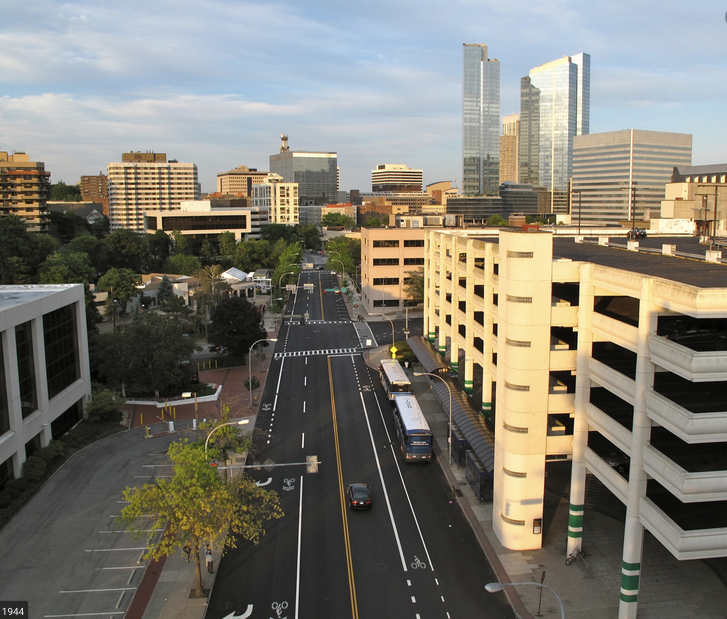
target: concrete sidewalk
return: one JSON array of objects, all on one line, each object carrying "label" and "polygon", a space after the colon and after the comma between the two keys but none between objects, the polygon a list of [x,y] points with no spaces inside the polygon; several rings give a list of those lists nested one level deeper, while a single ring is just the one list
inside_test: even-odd
[{"label": "concrete sidewalk", "polygon": [[[438,462],[453,485],[462,508],[501,582],[541,582],[541,575],[545,572],[544,584],[556,591],[562,599],[567,619],[617,619],[621,574],[621,555],[624,523],[587,508],[584,521],[586,557],[591,576],[587,575],[577,563],[565,566],[568,516],[568,501],[564,498],[552,496],[550,500],[557,501],[554,519],[544,533],[543,549],[519,552],[506,549],[501,545],[492,528],[492,504],[479,501],[467,482],[464,469],[447,463],[447,436],[448,416],[447,403],[440,403],[426,376],[415,377],[411,371],[410,376],[413,391],[434,433],[439,455]],[[647,532],[644,544],[644,559],[638,608],[638,619],[724,619],[727,615],[727,585],[704,561],[678,561],[654,538]],[[517,613],[524,619],[543,617],[557,619],[561,617],[560,607],[552,594],[537,587],[522,586],[505,588]],[[388,355],[387,346],[369,350],[365,355],[370,366],[377,368],[380,360]]]}]

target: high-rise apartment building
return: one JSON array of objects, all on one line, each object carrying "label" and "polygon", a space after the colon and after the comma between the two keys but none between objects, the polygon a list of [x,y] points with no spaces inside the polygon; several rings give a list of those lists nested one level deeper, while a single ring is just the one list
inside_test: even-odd
[{"label": "high-rise apartment building", "polygon": [[499,173],[500,183],[509,182],[518,182],[518,161],[519,139],[520,114],[511,114],[503,118],[503,132],[500,138],[500,162]]},{"label": "high-rise apartment building", "polygon": [[253,185],[253,195],[252,206],[261,210],[267,209],[269,213],[269,223],[276,224],[295,225],[299,223],[299,188],[297,183],[284,182],[282,177],[278,174],[270,173],[261,184]]},{"label": "high-rise apartment building", "polygon": [[488,47],[482,44],[464,44],[463,55],[463,191],[465,195],[497,195],[499,183],[500,91],[500,67],[498,59],[488,59]]},{"label": "high-rise apartment building", "polygon": [[85,175],[81,176],[80,185],[80,189],[82,201],[99,203],[103,205],[103,213],[107,218],[109,215],[108,187],[108,176],[100,172],[98,175]]},{"label": "high-rise apartment building", "polygon": [[528,77],[521,80],[520,167],[520,182],[547,187],[551,192],[551,212],[567,212],[569,183],[572,173],[573,137],[589,133],[590,95],[590,54],[582,53],[549,62],[531,70]]},{"label": "high-rise apartment building", "polygon": [[263,182],[268,176],[269,172],[260,172],[255,168],[249,168],[246,166],[238,166],[230,171],[217,174],[217,192],[223,195],[243,195],[248,197],[252,197],[252,186]]},{"label": "high-rise apartment building", "polygon": [[4,216],[12,214],[22,218],[25,222],[28,230],[32,232],[46,232],[48,219],[46,208],[47,200],[51,197],[50,172],[45,171],[43,162],[31,162],[28,155],[23,152],[16,152],[9,154],[5,151],[0,151],[0,214]]},{"label": "high-rise apartment building", "polygon": [[180,202],[200,199],[201,190],[198,181],[197,165],[190,163],[180,163],[176,160],[167,161],[165,153],[144,152],[122,153],[122,162],[108,164],[109,217],[112,229],[125,228],[144,233],[144,211],[167,211],[180,210]]},{"label": "high-rise apartment building", "polygon": [[282,135],[279,155],[270,155],[270,172],[280,175],[285,183],[298,183],[300,204],[326,204],[338,202],[338,171],[337,152],[318,152],[290,151],[288,144],[288,136]]},{"label": "high-rise apartment building", "polygon": [[376,193],[381,192],[404,193],[422,193],[423,185],[423,171],[420,169],[413,169],[401,164],[379,164],[376,169],[371,171],[372,183],[372,192]]},{"label": "high-rise apartment building", "polygon": [[661,209],[661,202],[665,197],[665,185],[670,182],[674,167],[690,166],[692,154],[692,135],[629,129],[595,134],[576,136],[573,142],[572,222],[605,223],[617,223],[659,214]]}]

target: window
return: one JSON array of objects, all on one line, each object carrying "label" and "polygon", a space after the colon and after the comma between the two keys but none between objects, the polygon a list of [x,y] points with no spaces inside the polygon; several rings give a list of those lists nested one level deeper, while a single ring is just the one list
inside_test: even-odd
[{"label": "window", "polygon": [[503,521],[509,524],[517,526],[525,526],[525,521],[523,520],[517,520],[509,518],[500,513],[500,516]]},{"label": "window", "polygon": [[524,341],[512,340],[508,338],[506,338],[506,345],[516,347],[530,348],[531,346],[531,342],[529,341]]},{"label": "window", "polygon": [[399,266],[399,258],[374,258],[373,262],[373,266]]},{"label": "window", "polygon": [[507,257],[510,258],[533,258],[534,256],[533,252],[524,252],[512,251],[508,250],[507,253]]},{"label": "window", "polygon": [[425,262],[424,258],[404,258],[404,265],[423,265],[426,263]]},{"label": "window", "polygon": [[530,390],[530,386],[526,385],[519,385],[510,383],[506,381],[505,382],[505,387],[508,389],[515,391],[525,392],[529,392]]},{"label": "window", "polygon": [[404,247],[424,247],[425,243],[423,239],[419,240],[415,240],[405,240],[404,243]]},{"label": "window", "polygon": [[502,467],[503,472],[507,475],[512,477],[521,478],[525,478],[527,477],[527,473],[523,472],[518,472],[509,470],[504,467]]},{"label": "window", "polygon": [[[0,345],[0,436],[10,429],[9,414],[5,373],[5,367],[2,348]],[[2,487],[2,481],[1,468],[0,471],[0,487]]]},{"label": "window", "polygon": [[399,285],[399,278],[373,278],[373,286]]},{"label": "window", "polygon": [[387,300],[374,300],[373,305],[375,307],[399,307],[399,301],[396,299],[389,299]]},{"label": "window", "polygon": [[525,434],[529,432],[528,428],[524,427],[521,427],[513,426],[503,422],[503,428],[507,431],[515,433],[520,433]]},{"label": "window", "polygon": [[76,320],[74,305],[68,305],[43,316],[44,341],[46,361],[46,369],[49,397],[52,398],[78,379],[80,374],[77,347]]},{"label": "window", "polygon": [[373,248],[388,248],[399,247],[400,243],[399,240],[373,240]]},{"label": "window", "polygon": [[532,303],[532,297],[523,297],[517,296],[507,295],[507,300],[508,302],[517,303]]},{"label": "window", "polygon": [[26,418],[37,409],[37,396],[36,389],[32,334],[32,326],[31,322],[27,322],[20,325],[16,326],[16,345],[22,417]]}]

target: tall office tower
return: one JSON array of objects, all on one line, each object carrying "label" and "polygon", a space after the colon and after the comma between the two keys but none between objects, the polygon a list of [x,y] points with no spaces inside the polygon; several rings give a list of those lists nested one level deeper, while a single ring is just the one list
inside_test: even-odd
[{"label": "tall office tower", "polygon": [[0,216],[15,215],[24,220],[29,232],[43,232],[47,231],[48,217],[46,205],[51,193],[50,172],[45,171],[43,162],[30,162],[28,154],[17,151],[10,155],[5,151],[0,151]]},{"label": "tall office tower", "polygon": [[511,114],[503,118],[503,133],[500,137],[500,158],[499,177],[500,183],[507,182],[518,182],[518,160],[519,138],[520,114]]},{"label": "tall office tower", "polygon": [[[589,133],[590,87],[590,54],[581,53],[549,62],[531,70],[528,77],[521,80],[521,97],[520,182],[544,186],[551,190],[551,212],[567,213],[569,181],[572,174],[573,137]],[[534,156],[537,151],[537,164]]]},{"label": "tall office tower", "polygon": [[499,60],[489,59],[487,46],[482,44],[464,44],[463,57],[463,191],[465,195],[497,195],[499,184],[500,69]]},{"label": "tall office tower", "polygon": [[299,187],[297,183],[284,182],[282,176],[271,172],[262,183],[253,185],[252,206],[261,210],[266,209],[269,214],[269,223],[274,224],[294,225],[299,223]]},{"label": "tall office tower", "polygon": [[122,162],[108,164],[109,217],[112,229],[126,228],[142,233],[144,232],[144,211],[168,211],[179,210],[181,201],[199,200],[201,192],[196,165],[191,163],[180,163],[176,160],[167,161],[165,153],[144,152],[122,153]]},{"label": "tall office tower", "polygon": [[280,154],[270,156],[270,172],[280,175],[285,183],[297,183],[299,188],[299,198],[301,204],[323,204],[336,203],[338,198],[338,173],[337,152],[316,152],[290,151],[288,144],[288,136],[281,135]]},{"label": "tall office tower", "polygon": [[82,201],[100,203],[103,205],[103,213],[107,218],[109,215],[108,187],[108,177],[101,172],[97,175],[82,175],[80,181],[80,188]]},{"label": "tall office tower", "polygon": [[381,192],[404,193],[421,193],[423,189],[423,171],[420,169],[411,169],[405,165],[397,164],[379,164],[376,169],[371,171],[372,183],[372,192],[376,193]]},{"label": "tall office tower", "polygon": [[692,136],[688,134],[659,132],[629,129],[574,137],[573,145],[572,224],[580,221],[590,223],[614,223],[641,220],[650,215],[658,215],[661,210],[661,202],[665,197],[665,185],[670,182],[674,167],[691,166]]},{"label": "tall office tower", "polygon": [[217,191],[223,195],[230,194],[240,194],[248,197],[252,197],[252,186],[263,182],[268,177],[268,172],[260,172],[255,168],[249,168],[246,166],[238,166],[230,171],[217,174]]}]

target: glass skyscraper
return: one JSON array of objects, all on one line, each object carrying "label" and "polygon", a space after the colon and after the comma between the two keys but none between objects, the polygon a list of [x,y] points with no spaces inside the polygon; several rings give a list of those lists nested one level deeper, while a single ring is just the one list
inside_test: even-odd
[{"label": "glass skyscraper", "polygon": [[573,136],[589,134],[590,96],[590,54],[581,53],[573,56],[567,56],[532,69],[527,77],[521,80],[520,177],[521,182],[544,186],[551,190],[551,212],[567,212],[569,183],[572,174]]},{"label": "glass skyscraper", "polygon": [[279,154],[270,156],[270,171],[283,177],[284,183],[298,183],[299,188],[298,193],[300,205],[313,204],[325,205],[338,202],[338,171],[337,152],[316,152],[290,151],[288,145],[288,135],[281,135],[281,145]]},{"label": "glass skyscraper", "polygon": [[464,44],[463,57],[463,194],[468,195],[497,195],[499,186],[500,91],[500,66],[498,60],[488,58],[488,46],[481,44]]}]

